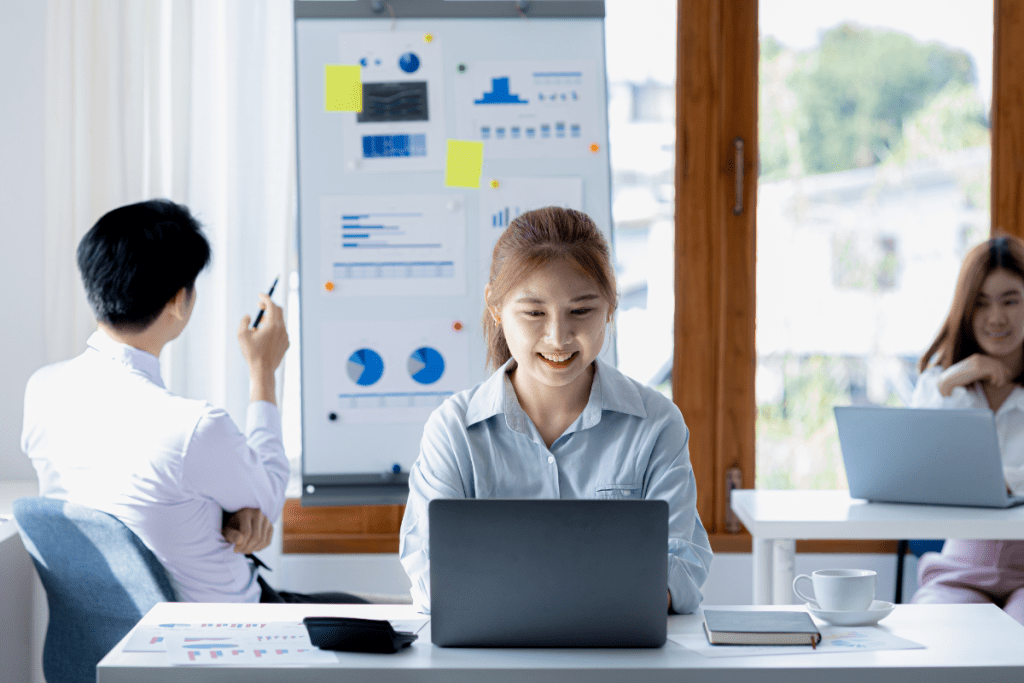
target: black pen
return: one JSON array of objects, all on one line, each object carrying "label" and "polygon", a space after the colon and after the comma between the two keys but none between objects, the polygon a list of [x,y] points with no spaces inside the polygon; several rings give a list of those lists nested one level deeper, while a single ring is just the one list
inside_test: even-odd
[{"label": "black pen", "polygon": [[[252,327],[256,328],[260,322],[264,314],[265,309],[261,309],[258,313],[253,323]],[[280,277],[276,277],[270,288],[268,292],[268,296],[272,296]]]}]

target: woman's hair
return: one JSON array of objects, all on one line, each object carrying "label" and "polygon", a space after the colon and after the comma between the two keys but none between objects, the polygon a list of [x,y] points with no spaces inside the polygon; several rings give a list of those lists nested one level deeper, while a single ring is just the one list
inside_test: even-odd
[{"label": "woman's hair", "polygon": [[[1000,236],[989,240],[971,249],[966,256],[960,271],[950,311],[935,340],[919,360],[918,369],[922,371],[933,363],[946,368],[972,355],[982,351],[973,332],[973,320],[980,291],[987,277],[995,270],[1004,269],[1024,280],[1024,242],[1014,236]],[[1024,381],[1024,373],[1015,379],[1015,383]]]},{"label": "woman's hair", "polygon": [[[548,207],[527,212],[514,219],[500,237],[494,247],[485,304],[487,308],[500,308],[508,294],[535,271],[551,262],[566,263],[594,281],[610,307],[609,313],[614,312],[617,302],[615,275],[607,242],[591,218],[582,212],[556,207]],[[485,310],[482,323],[487,349],[487,364],[492,369],[497,369],[512,357],[502,328],[496,324],[489,310]]]}]

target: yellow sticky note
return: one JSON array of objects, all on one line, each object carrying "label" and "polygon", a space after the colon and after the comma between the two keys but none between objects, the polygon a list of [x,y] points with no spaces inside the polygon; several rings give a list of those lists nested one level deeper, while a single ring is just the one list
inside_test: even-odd
[{"label": "yellow sticky note", "polygon": [[325,111],[347,111],[362,112],[362,96],[361,67],[357,65],[325,65]]},{"label": "yellow sticky note", "polygon": [[448,139],[447,144],[445,179],[445,187],[456,187],[479,188],[482,171],[483,155],[483,142],[456,140]]}]

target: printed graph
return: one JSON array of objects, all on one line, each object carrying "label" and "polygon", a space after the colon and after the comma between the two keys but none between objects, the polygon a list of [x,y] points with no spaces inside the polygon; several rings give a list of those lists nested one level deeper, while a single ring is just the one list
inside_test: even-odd
[{"label": "printed graph", "polygon": [[384,365],[383,360],[379,354],[371,349],[364,348],[356,351],[348,358],[347,371],[350,378],[360,386],[371,386],[380,380],[384,372]]},{"label": "printed graph", "polygon": [[[341,243],[342,253],[395,250],[429,252],[440,250],[444,246],[441,242],[417,240],[415,233],[420,232],[409,227],[411,223],[417,225],[424,220],[424,214],[417,212],[404,213],[372,213],[342,215],[341,220]],[[449,260],[428,260],[339,261],[334,263],[334,279],[454,277],[454,262]]]},{"label": "printed graph", "polygon": [[421,384],[433,384],[441,378],[444,372],[445,365],[443,356],[435,349],[431,347],[421,347],[412,353],[407,362],[407,369],[412,379]]},{"label": "printed graph", "polygon": [[321,258],[323,277],[320,286],[323,294],[334,297],[413,296],[457,295],[465,292],[464,267],[465,220],[463,203],[460,199],[442,195],[397,195],[389,196],[354,195],[321,198]]}]

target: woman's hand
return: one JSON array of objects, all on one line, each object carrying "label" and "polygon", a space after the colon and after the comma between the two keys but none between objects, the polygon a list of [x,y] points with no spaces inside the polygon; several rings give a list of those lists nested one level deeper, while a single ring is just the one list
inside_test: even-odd
[{"label": "woman's hand", "polygon": [[980,353],[976,353],[951,366],[940,375],[938,383],[939,392],[944,397],[949,397],[954,389],[958,386],[967,386],[975,382],[980,381],[994,387],[1002,387],[1012,380],[1005,365],[993,357]]}]

